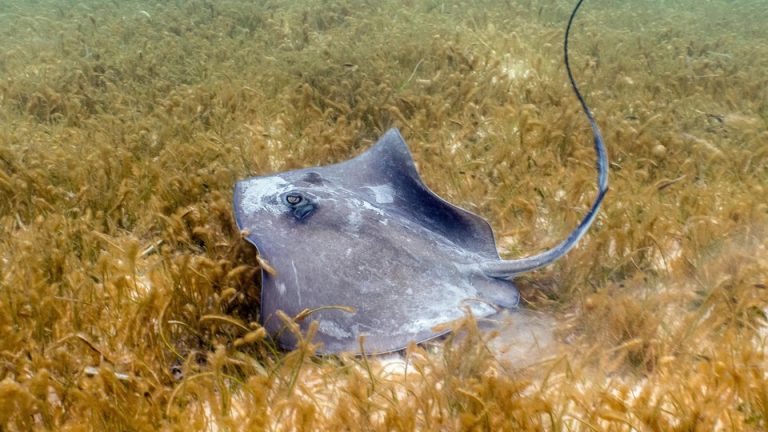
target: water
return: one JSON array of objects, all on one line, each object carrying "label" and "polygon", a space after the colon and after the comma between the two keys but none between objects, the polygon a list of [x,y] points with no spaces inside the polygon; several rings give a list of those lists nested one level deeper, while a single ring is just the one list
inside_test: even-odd
[{"label": "water", "polygon": [[[399,127],[411,146],[424,181],[441,196],[489,219],[505,258],[526,256],[556,244],[579,221],[595,196],[590,132],[568,87],[562,61],[562,36],[571,1],[435,1],[85,2],[47,1],[0,1],[0,309],[0,429],[125,428],[196,427],[328,429],[615,429],[765,430],[765,311],[768,306],[766,247],[768,168],[768,8],[763,0],[626,2],[587,0],[575,24],[571,48],[575,76],[604,133],[611,163],[611,187],[594,227],[563,260],[520,281],[529,311],[511,315],[487,350],[465,345],[461,350],[415,351],[414,372],[404,379],[380,376],[374,359],[314,359],[306,352],[275,352],[258,327],[258,260],[231,225],[231,190],[238,178],[339,161],[360,153],[388,127]],[[172,365],[184,370],[181,380],[170,375]]]}]

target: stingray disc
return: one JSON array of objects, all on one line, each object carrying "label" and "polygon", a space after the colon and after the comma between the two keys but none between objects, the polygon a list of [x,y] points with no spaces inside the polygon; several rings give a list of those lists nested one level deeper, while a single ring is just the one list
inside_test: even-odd
[{"label": "stingray disc", "polygon": [[418,175],[410,152],[399,132],[392,128],[373,147],[357,157],[341,163],[250,178],[237,183],[234,194],[235,217],[239,228],[247,233],[247,238],[276,271],[275,275],[262,271],[261,315],[263,324],[284,348],[293,349],[297,340],[275,313],[279,310],[294,318],[305,310],[315,311],[298,323],[305,331],[311,320],[319,321],[315,341],[323,342],[319,353],[359,351],[359,336],[365,336],[365,353],[381,353],[404,349],[410,341],[421,342],[440,335],[433,327],[462,317],[468,309],[479,318],[494,313],[497,307],[515,307],[519,300],[518,291],[511,282],[486,276],[477,263],[499,260],[492,231],[485,220],[443,200],[427,188]]}]

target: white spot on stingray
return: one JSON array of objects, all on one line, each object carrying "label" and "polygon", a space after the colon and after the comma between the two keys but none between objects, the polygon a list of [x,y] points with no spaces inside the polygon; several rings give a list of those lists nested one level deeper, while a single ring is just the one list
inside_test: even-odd
[{"label": "white spot on stingray", "polygon": [[283,206],[276,202],[272,203],[265,199],[286,191],[290,189],[290,184],[280,177],[273,176],[267,177],[252,179],[242,183],[242,193],[240,203],[242,209],[247,215],[257,211],[266,210],[273,214],[278,214],[284,211]]},{"label": "white spot on stingray", "polygon": [[352,335],[351,333],[345,330],[332,321],[324,320],[319,321],[319,331],[335,338],[340,339],[345,339],[351,337]]},{"label": "white spot on stingray", "polygon": [[380,208],[376,207],[367,201],[361,200],[355,200],[355,204],[359,205],[363,208],[374,212],[378,214],[383,216],[385,214]]},{"label": "white spot on stingray", "polygon": [[276,284],[278,291],[279,295],[282,296],[284,295],[286,291],[286,287],[284,283],[279,282]]},{"label": "white spot on stingray", "polygon": [[[444,285],[440,291],[444,293],[442,297],[432,299],[431,303],[420,308],[420,313],[418,317],[401,323],[395,333],[413,334],[431,329],[438,325],[447,323],[464,316],[466,306],[470,309],[475,316],[487,316],[496,310],[486,303],[465,301],[477,296],[476,289],[470,284],[465,285],[457,281],[459,286],[451,284]],[[405,291],[408,296],[412,294]]]},{"label": "white spot on stingray", "polygon": [[403,324],[394,332],[395,334],[399,333],[414,334],[418,332],[431,329],[438,325],[446,323],[457,317],[447,315],[439,315],[417,319]]},{"label": "white spot on stingray", "polygon": [[356,197],[349,197],[346,201],[346,206],[349,212],[347,216],[348,229],[355,233],[359,231],[364,221],[364,211],[370,211],[381,217],[386,217],[385,212],[370,202]]},{"label": "white spot on stingray", "polygon": [[363,221],[362,215],[360,211],[355,209],[349,213],[347,220],[353,231],[358,231]]},{"label": "white spot on stingray", "polygon": [[383,185],[369,186],[365,189],[369,189],[373,192],[376,203],[381,204],[386,204],[394,202],[394,190],[391,185],[387,184],[381,184]]},{"label": "white spot on stingray", "polygon": [[297,288],[298,304],[300,307],[302,303],[301,294],[301,285],[298,276],[298,272],[294,262],[295,261],[291,261],[291,264],[293,272],[295,284]]}]

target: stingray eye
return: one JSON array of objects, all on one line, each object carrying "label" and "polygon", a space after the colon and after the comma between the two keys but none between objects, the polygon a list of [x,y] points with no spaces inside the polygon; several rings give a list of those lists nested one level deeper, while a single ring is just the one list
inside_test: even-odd
[{"label": "stingray eye", "polygon": [[301,204],[304,199],[300,194],[296,193],[289,193],[284,198],[287,204],[294,206]]},{"label": "stingray eye", "polygon": [[316,207],[310,198],[305,196],[299,192],[294,191],[286,193],[282,197],[283,203],[289,207],[290,213],[299,221],[303,221],[315,211]]}]

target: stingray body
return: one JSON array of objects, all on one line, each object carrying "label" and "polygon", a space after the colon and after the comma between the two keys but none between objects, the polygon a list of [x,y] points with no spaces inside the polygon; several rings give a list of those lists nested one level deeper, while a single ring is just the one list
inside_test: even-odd
[{"label": "stingray body", "polygon": [[[238,225],[248,230],[247,237],[276,270],[276,276],[264,272],[262,282],[262,307],[266,328],[278,337],[283,346],[292,347],[295,342],[291,333],[279,331],[284,324],[269,313],[280,309],[294,317],[305,309],[345,306],[354,308],[354,312],[332,307],[314,312],[309,318],[320,321],[317,338],[324,343],[324,352],[357,350],[357,337],[364,334],[366,351],[383,352],[401,349],[411,340],[422,341],[435,336],[432,327],[461,317],[468,306],[476,316],[485,316],[495,311],[491,304],[509,307],[517,306],[518,294],[511,282],[486,276],[478,263],[499,260],[491,228],[483,219],[446,202],[429,190],[419,178],[410,152],[398,131],[389,131],[370,149],[354,159],[333,165],[293,171],[249,179],[236,184],[235,204]],[[291,206],[289,197],[300,201]]]},{"label": "stingray body", "polygon": [[565,39],[566,67],[575,92],[590,122],[598,161],[598,197],[577,228],[558,245],[540,254],[517,260],[501,260],[498,255],[492,231],[485,220],[442,199],[428,189],[418,175],[411,153],[397,129],[388,130],[371,149],[350,160],[333,165],[303,169],[247,179],[237,183],[233,194],[236,223],[276,272],[262,272],[261,313],[263,324],[284,348],[293,349],[297,339],[275,312],[282,311],[290,317],[305,316],[298,323],[304,331],[312,320],[319,322],[315,341],[322,342],[320,354],[360,350],[359,337],[364,336],[364,352],[382,353],[404,349],[410,341],[422,342],[445,332],[434,327],[462,317],[468,310],[478,317],[488,316],[500,308],[515,308],[520,296],[511,280],[515,275],[547,265],[563,255],[583,236],[594,219],[607,189],[607,158],[598,127],[573,81],[567,55],[568,34],[574,16],[580,5],[580,0],[570,18]]}]

